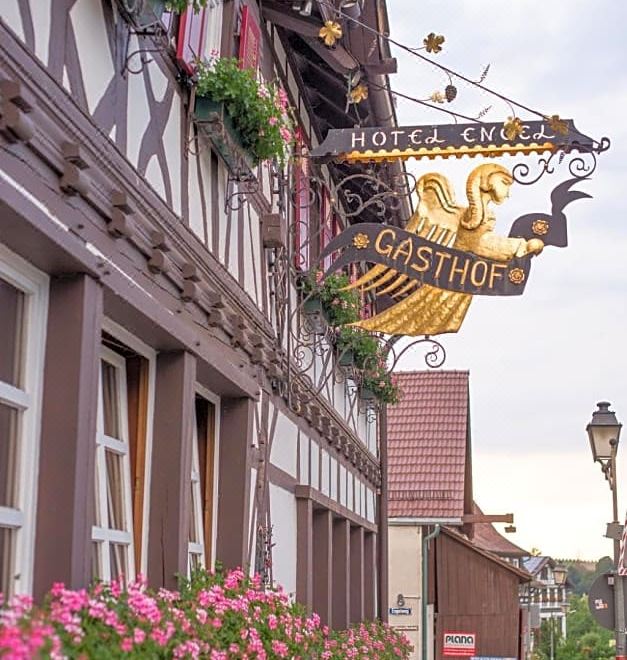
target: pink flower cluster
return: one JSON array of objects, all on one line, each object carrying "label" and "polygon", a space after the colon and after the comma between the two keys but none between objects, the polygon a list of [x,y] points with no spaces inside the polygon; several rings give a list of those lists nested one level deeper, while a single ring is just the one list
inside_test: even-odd
[{"label": "pink flower cluster", "polygon": [[88,590],[71,590],[58,583],[54,585],[41,607],[35,607],[29,598],[15,597],[0,605],[0,657],[10,660],[24,660],[32,658],[85,658],[97,657],[118,658],[131,657],[226,660],[261,660],[273,658],[338,660],[342,658],[407,658],[411,649],[407,639],[383,624],[375,622],[360,625],[343,632],[330,632],[317,614],[309,616],[280,589],[264,589],[258,576],[249,579],[240,569],[223,574],[199,571],[189,580],[182,580],[179,591],[150,590],[142,578],[125,586],[122,579],[109,584],[99,583]]}]

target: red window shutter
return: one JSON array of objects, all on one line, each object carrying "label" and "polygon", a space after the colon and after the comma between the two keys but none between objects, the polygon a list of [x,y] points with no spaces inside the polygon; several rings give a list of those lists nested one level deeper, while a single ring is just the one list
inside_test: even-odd
[{"label": "red window shutter", "polygon": [[[310,206],[311,202],[310,193],[310,183],[308,167],[309,163],[305,157],[296,159],[294,187],[294,220],[295,224],[294,231],[294,259],[296,268],[303,271],[310,270]],[[297,153],[302,153],[304,146],[298,137],[297,148]]]},{"label": "red window shutter", "polygon": [[190,6],[180,17],[176,58],[179,65],[185,72],[191,75],[195,70],[196,66],[196,62],[201,56],[206,24],[208,16],[206,9],[202,8],[196,14]]},{"label": "red window shutter", "polygon": [[[321,191],[320,214],[320,251],[321,253],[335,236],[335,215],[332,210],[330,200],[330,193],[325,186]],[[324,259],[323,268],[326,271],[333,261],[333,255],[331,254]]]},{"label": "red window shutter", "polygon": [[242,8],[242,15],[240,31],[239,61],[241,70],[249,68],[256,72],[259,65],[259,58],[261,34],[259,26],[254,17],[250,9],[247,5]]}]

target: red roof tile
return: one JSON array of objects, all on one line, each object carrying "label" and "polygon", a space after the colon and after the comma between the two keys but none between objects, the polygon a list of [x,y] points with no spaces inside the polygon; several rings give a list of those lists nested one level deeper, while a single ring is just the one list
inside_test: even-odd
[{"label": "red roof tile", "polygon": [[465,371],[417,371],[395,373],[395,382],[401,387],[402,397],[398,404],[388,407],[388,496],[390,517],[412,517],[436,519],[461,517],[464,513],[464,497],[466,466],[466,447],[469,418],[469,373]]},{"label": "red roof tile", "polygon": [[[530,553],[524,550],[510,541],[499,533],[491,523],[475,523],[472,527],[473,531],[471,539],[472,543],[483,549],[504,557],[521,557],[528,556]],[[483,512],[477,504],[473,502],[473,514],[482,514]]]}]

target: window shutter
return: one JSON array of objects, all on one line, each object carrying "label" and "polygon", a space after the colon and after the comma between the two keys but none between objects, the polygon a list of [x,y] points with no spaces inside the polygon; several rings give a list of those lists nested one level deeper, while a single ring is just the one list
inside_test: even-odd
[{"label": "window shutter", "polygon": [[196,61],[201,58],[203,45],[204,35],[207,19],[207,10],[203,8],[196,14],[190,6],[180,17],[176,58],[179,65],[185,72],[191,75],[195,71],[196,65]]},{"label": "window shutter", "polygon": [[249,68],[256,72],[259,65],[259,54],[261,34],[259,26],[248,6],[244,6],[242,10],[242,15],[240,33],[239,60],[241,69],[245,69]]}]

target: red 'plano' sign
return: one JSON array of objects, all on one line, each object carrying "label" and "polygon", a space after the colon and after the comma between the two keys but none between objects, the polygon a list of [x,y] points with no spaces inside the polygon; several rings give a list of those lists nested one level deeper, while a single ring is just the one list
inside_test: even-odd
[{"label": "red 'plano' sign", "polygon": [[443,656],[470,657],[475,655],[476,641],[476,634],[463,632],[445,632],[443,639]]}]

